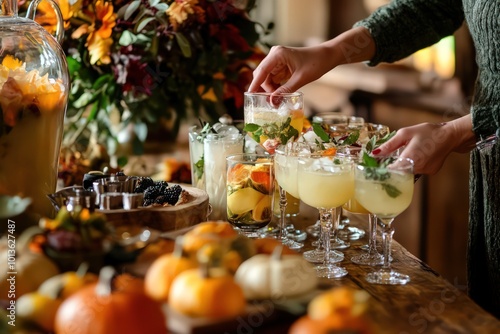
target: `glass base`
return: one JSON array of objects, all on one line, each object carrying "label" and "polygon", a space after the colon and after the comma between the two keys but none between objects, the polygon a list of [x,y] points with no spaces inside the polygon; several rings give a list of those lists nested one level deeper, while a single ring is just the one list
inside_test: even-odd
[{"label": "glass base", "polygon": [[293,250],[296,250],[301,248],[305,245],[302,243],[288,238],[283,240],[282,239],[282,244]]},{"label": "glass base", "polygon": [[237,228],[233,227],[238,234],[245,236],[252,239],[258,239],[263,237],[260,231],[258,230],[252,230]]},{"label": "glass base", "polygon": [[[294,235],[295,234],[286,233],[287,239],[283,240],[283,244],[291,249],[299,249],[303,247],[304,245],[301,241],[305,240],[307,236],[305,232],[302,232],[305,236],[303,240],[299,240],[293,237]],[[280,228],[276,226],[269,226],[263,228],[258,231],[260,235],[261,238],[272,238],[277,239],[279,238]],[[297,234],[300,234],[300,232],[297,232]],[[298,231],[300,230],[295,230]]]},{"label": "glass base", "polygon": [[346,269],[342,267],[339,267],[335,265],[320,265],[315,267],[316,271],[318,277],[325,278],[340,278],[346,276],[348,273]]},{"label": "glass base", "polygon": [[383,256],[381,254],[375,253],[377,254],[363,254],[351,257],[351,262],[360,265],[374,266],[381,265],[383,264],[384,260]]},{"label": "glass base", "polygon": [[369,244],[365,244],[361,246],[358,247],[362,250],[365,251],[369,251]]},{"label": "glass base", "polygon": [[[319,250],[313,249],[315,250],[310,250],[303,253],[303,257],[308,261],[314,263],[321,263],[324,261],[325,257],[325,251],[323,250]],[[330,261],[331,263],[335,263],[340,262],[344,260],[344,254],[341,252],[335,250],[331,250],[330,253]]]},{"label": "glass base", "polygon": [[362,229],[356,227],[350,226],[348,226],[338,230],[338,237],[343,240],[358,240],[364,237],[366,232]]},{"label": "glass base", "polygon": [[347,241],[342,240],[342,239],[337,238],[335,239],[331,239],[331,241],[330,245],[331,249],[340,249],[340,250],[349,248],[350,247],[350,243]]},{"label": "glass base", "polygon": [[366,279],[369,283],[373,284],[396,285],[404,285],[411,281],[409,275],[402,274],[392,270],[380,270],[378,271],[372,272],[366,275]]},{"label": "glass base", "polygon": [[297,242],[301,242],[306,240],[307,238],[307,234],[305,231],[297,229],[287,229],[287,236],[288,238]]},{"label": "glass base", "polygon": [[319,238],[318,237],[320,233],[321,226],[318,220],[316,223],[307,227],[306,228],[306,232],[311,236],[315,238]]}]

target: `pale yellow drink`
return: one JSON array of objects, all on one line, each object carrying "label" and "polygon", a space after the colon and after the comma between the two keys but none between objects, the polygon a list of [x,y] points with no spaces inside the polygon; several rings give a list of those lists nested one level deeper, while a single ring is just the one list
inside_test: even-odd
[{"label": "pale yellow drink", "polygon": [[[369,211],[374,214],[379,218],[384,219],[394,218],[406,209],[407,209],[411,202],[413,194],[414,184],[413,174],[403,174],[396,172],[390,172],[390,178],[382,181],[367,180],[364,173],[361,171],[356,172],[356,193],[355,197],[359,203]],[[387,186],[398,190],[397,196],[394,192],[387,191]]]},{"label": "pale yellow drink", "polygon": [[333,172],[321,170],[314,170],[300,167],[298,173],[298,183],[299,197],[304,203],[317,208],[333,208],[341,206],[354,196],[354,173],[352,168],[340,171]]},{"label": "pale yellow drink", "polygon": [[352,213],[359,214],[369,214],[370,212],[363,207],[356,199],[357,198],[353,197],[348,202],[343,205],[343,209],[344,209]]},{"label": "pale yellow drink", "polygon": [[298,156],[289,156],[281,154],[276,154],[274,162],[275,162],[275,177],[278,183],[284,190],[295,198],[299,198],[297,177],[298,169]]}]

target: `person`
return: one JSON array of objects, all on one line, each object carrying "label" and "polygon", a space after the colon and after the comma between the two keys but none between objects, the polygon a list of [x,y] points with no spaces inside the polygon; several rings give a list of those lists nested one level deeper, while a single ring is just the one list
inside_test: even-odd
[{"label": "person", "polygon": [[404,146],[401,156],[413,159],[415,163],[415,174],[432,174],[437,172],[451,152],[470,152],[471,160],[470,177],[469,238],[467,250],[467,281],[469,297],[496,317],[500,317],[500,143],[494,141],[500,134],[500,42],[500,2],[488,0],[394,0],[387,5],[379,8],[368,17],[356,23],[353,28],[317,46],[301,47],[274,46],[253,72],[253,80],[248,88],[250,92],[260,91],[287,93],[295,91],[304,85],[317,79],[327,72],[342,64],[358,62],[365,62],[371,67],[383,62],[394,62],[430,45],[451,34],[466,21],[475,45],[478,73],[470,114],[441,124],[425,123],[399,129],[393,138],[372,153],[384,155]]}]

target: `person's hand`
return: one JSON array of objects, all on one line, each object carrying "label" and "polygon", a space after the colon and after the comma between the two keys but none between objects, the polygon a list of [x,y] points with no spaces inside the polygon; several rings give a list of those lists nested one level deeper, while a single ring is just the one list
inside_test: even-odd
[{"label": "person's hand", "polygon": [[466,152],[471,150],[475,144],[475,138],[471,128],[470,116],[465,116],[461,118],[447,123],[425,123],[400,129],[393,138],[373,151],[372,154],[382,156],[387,155],[399,149],[403,149],[399,156],[412,159],[415,163],[414,168],[414,174],[434,174],[439,171],[447,157],[452,152]]},{"label": "person's hand", "polygon": [[253,72],[253,80],[250,85],[248,91],[253,92],[262,91],[280,93],[290,93],[294,92],[304,85],[317,79],[330,69],[326,64],[322,64],[320,47],[304,47],[296,48],[280,46],[273,46],[266,57]]},{"label": "person's hand", "polygon": [[280,93],[291,93],[296,91],[306,84],[318,79],[327,72],[339,65],[364,61],[371,59],[375,52],[375,44],[368,30],[363,27],[358,27],[349,30],[330,40],[315,46],[305,47],[296,47],[274,46],[266,57],[253,72],[253,80],[249,87],[248,92],[258,92],[262,91]]}]

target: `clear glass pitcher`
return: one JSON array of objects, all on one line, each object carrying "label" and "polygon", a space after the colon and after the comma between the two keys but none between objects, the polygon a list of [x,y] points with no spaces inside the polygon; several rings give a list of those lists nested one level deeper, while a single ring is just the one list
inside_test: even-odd
[{"label": "clear glass pitcher", "polygon": [[58,161],[69,90],[69,75],[65,55],[59,43],[63,37],[64,30],[62,16],[57,3],[52,0],[48,0],[55,11],[58,21],[55,37],[50,34],[40,25],[34,21],[36,8],[42,0],[34,0],[29,7],[25,18],[18,16],[17,0],[0,0],[0,194],[32,198],[32,203],[27,212],[42,216],[53,216],[53,208],[47,196],[55,191],[57,181]]}]

